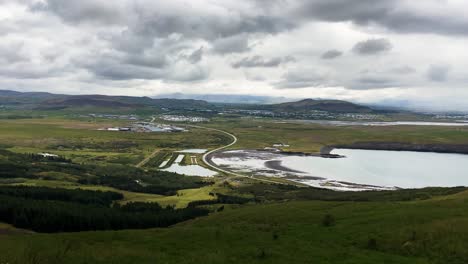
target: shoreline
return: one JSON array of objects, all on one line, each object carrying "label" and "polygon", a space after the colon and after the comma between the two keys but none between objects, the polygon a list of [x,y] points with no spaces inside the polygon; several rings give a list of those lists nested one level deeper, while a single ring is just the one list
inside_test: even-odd
[{"label": "shoreline", "polygon": [[305,172],[289,168],[282,165],[282,161],[280,160],[269,160],[271,161],[267,161],[264,163],[265,167],[269,168],[270,169],[277,170],[285,172],[298,173],[305,173]]},{"label": "shoreline", "polygon": [[355,142],[357,143],[331,145],[323,147],[320,151],[320,155],[334,155],[330,153],[332,150],[337,148],[350,149],[375,150],[400,151],[428,152],[436,153],[455,154],[468,154],[468,145],[460,144],[416,144],[410,143],[388,142]]}]

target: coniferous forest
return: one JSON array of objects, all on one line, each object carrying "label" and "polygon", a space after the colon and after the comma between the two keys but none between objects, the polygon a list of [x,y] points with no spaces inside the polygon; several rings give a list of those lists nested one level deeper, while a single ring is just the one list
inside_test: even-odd
[{"label": "coniferous forest", "polygon": [[170,206],[164,208],[154,203],[144,203],[140,202],[130,203],[124,205],[112,204],[113,202],[123,198],[121,194],[114,192],[107,192],[80,190],[73,190],[36,187],[0,187],[0,221],[8,223],[19,228],[30,229],[34,231],[51,233],[58,232],[71,232],[95,230],[106,230],[137,229],[159,227],[166,227],[190,219],[208,214],[209,210],[198,208],[176,209]]}]

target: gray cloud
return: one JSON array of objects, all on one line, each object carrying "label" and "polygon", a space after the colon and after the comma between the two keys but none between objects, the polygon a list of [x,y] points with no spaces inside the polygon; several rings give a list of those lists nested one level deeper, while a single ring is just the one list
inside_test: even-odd
[{"label": "gray cloud", "polygon": [[233,53],[242,53],[250,50],[251,48],[249,45],[248,35],[244,34],[239,34],[241,35],[237,35],[225,38],[215,40],[213,43],[213,51],[216,53],[224,54]]},{"label": "gray cloud", "polygon": [[[136,0],[117,0],[113,1],[99,0],[85,0],[74,3],[57,0],[46,0],[45,4],[34,4],[33,9],[39,11],[46,11],[55,14],[70,23],[84,23],[88,22],[110,24],[123,24],[129,21],[137,21],[141,30],[157,32],[160,37],[174,33],[178,33],[188,37],[197,37],[212,39],[246,33],[279,33],[298,26],[308,21],[351,22],[359,26],[377,25],[401,33],[430,33],[446,35],[468,35],[468,19],[462,17],[462,13],[457,16],[452,16],[448,13],[430,13],[428,9],[441,9],[449,5],[446,1],[430,0],[413,5],[409,5],[407,0],[357,0],[353,1],[345,0],[277,0],[273,1],[255,0],[240,0],[238,5],[250,7],[244,10],[216,4],[219,15],[214,12],[196,12],[200,9],[194,9],[190,3],[174,1],[170,3],[162,1]],[[186,14],[187,9],[193,12],[190,16]],[[201,6],[207,3],[196,3]],[[456,6],[452,11],[457,11]],[[249,12],[245,10],[256,10]],[[137,15],[136,19],[131,17]]]},{"label": "gray cloud", "polygon": [[394,80],[384,76],[363,76],[359,78],[355,81],[355,82],[351,87],[351,88],[356,89],[368,89],[387,88],[401,86],[401,84],[400,84]]},{"label": "gray cloud", "polygon": [[201,54],[202,48],[189,53],[189,55],[179,56],[179,48],[175,52],[171,51],[171,46],[167,47],[156,47],[139,52],[131,53],[115,50],[101,55],[91,54],[89,56],[81,58],[72,63],[78,67],[82,67],[100,79],[121,81],[138,79],[172,81],[189,82],[202,80],[208,78],[208,72],[197,64],[196,60],[201,59]]},{"label": "gray cloud", "polygon": [[430,81],[437,82],[444,82],[448,80],[448,76],[450,71],[450,66],[444,65],[434,65],[430,66],[427,72],[427,77]]},{"label": "gray cloud", "polygon": [[344,21],[352,21],[359,24],[367,23],[371,21],[377,21],[384,14],[388,13],[392,6],[392,0],[383,0],[379,1],[369,0],[359,0],[355,1],[341,0],[301,0],[296,12],[306,18],[337,22]]},{"label": "gray cloud", "polygon": [[[163,37],[176,33],[188,38],[198,38],[211,40],[233,36],[243,33],[266,33],[273,34],[285,31],[296,26],[295,22],[286,17],[269,14],[257,13],[212,3],[211,7],[217,8],[218,12],[212,12],[198,8],[190,3],[182,1],[167,2],[161,1],[156,2],[148,0],[118,0],[114,1],[98,0],[85,0],[78,3],[66,3],[60,0],[47,0],[45,4],[35,5],[33,10],[50,12],[58,16],[65,21],[73,23],[99,22],[105,24],[126,25],[132,31],[138,34]],[[258,4],[247,1],[242,2],[251,6],[251,10],[257,10]],[[210,6],[206,3],[200,3],[200,7]],[[188,16],[187,11],[193,12]]]},{"label": "gray cloud", "polygon": [[126,54],[125,58],[120,62],[122,63],[126,63],[131,65],[147,67],[154,68],[162,68],[166,67],[169,63],[167,56],[165,54],[157,53],[153,54],[149,53],[142,53],[140,54]]},{"label": "gray cloud", "polygon": [[[106,92],[151,94],[162,89],[178,89],[182,92],[218,92],[222,89],[247,89],[255,86],[254,93],[272,93],[271,88],[280,88],[272,92],[278,95],[293,94],[299,97],[308,95],[305,90],[282,91],[281,88],[336,87],[326,91],[320,89],[320,96],[346,96],[350,98],[369,98],[379,93],[384,97],[403,93],[429,97],[433,95],[414,92],[417,87],[435,88],[438,82],[444,82],[446,97],[451,97],[464,86],[462,74],[445,66],[435,65],[427,69],[420,66],[433,64],[434,60],[450,62],[454,68],[466,68],[467,55],[463,45],[468,33],[468,18],[462,14],[468,5],[462,1],[431,0],[421,1],[397,0],[179,0],[88,0],[69,2],[61,0],[0,0],[2,12],[0,55],[0,83],[12,87],[20,83],[29,89],[49,89],[61,92],[101,91],[104,87]],[[360,58],[356,56],[344,56],[344,46],[365,39],[349,51],[358,55],[384,54],[397,45],[399,49],[390,56]],[[436,49],[449,49],[458,56],[446,53],[433,54]],[[389,87],[402,88],[398,91],[377,91]],[[287,54],[299,59],[295,63],[285,64],[293,61]],[[361,67],[371,68],[367,72],[360,71]],[[192,85],[200,80],[201,85]],[[353,91],[366,89],[375,91]],[[165,85],[174,82],[178,85]]]},{"label": "gray cloud", "polygon": [[231,64],[232,68],[239,68],[244,67],[242,68],[263,67],[277,67],[282,64],[295,61],[295,58],[291,56],[282,57],[266,58],[257,55],[255,56],[249,57],[245,57]]},{"label": "gray cloud", "polygon": [[373,55],[382,53],[388,51],[392,49],[392,45],[389,40],[382,38],[378,39],[371,39],[364,41],[359,42],[355,44],[353,48],[353,52],[359,55]]},{"label": "gray cloud", "polygon": [[468,19],[457,16],[452,16],[448,13],[435,15],[428,11],[429,8],[440,9],[447,7],[446,1],[424,1],[412,6],[407,4],[408,2],[404,0],[357,0],[353,1],[345,0],[296,0],[297,5],[294,13],[306,20],[319,20],[333,22],[339,22],[350,21],[359,26],[377,25],[401,33],[431,33],[445,35],[468,35]]},{"label": "gray cloud", "polygon": [[22,42],[17,42],[9,43],[1,42],[0,45],[0,62],[4,63],[5,64],[12,64],[25,61],[29,61],[29,59],[30,59],[28,55],[24,53],[24,43]]},{"label": "gray cloud", "polygon": [[28,62],[19,62],[21,63],[16,63],[12,65],[4,65],[0,66],[0,76],[11,78],[20,79],[43,79],[53,77],[58,77],[67,74],[70,69],[56,65],[47,66],[40,64]]},{"label": "gray cloud", "polygon": [[203,47],[200,47],[200,48],[194,51],[189,55],[186,57],[188,61],[192,63],[193,64],[197,63],[201,61],[203,57]]},{"label": "gray cloud", "polygon": [[156,68],[145,67],[129,64],[121,64],[113,60],[100,60],[93,64],[87,65],[86,68],[96,76],[102,79],[119,81],[126,80],[145,79],[150,80],[159,79],[170,82],[172,81],[185,82],[199,81],[207,78],[208,73],[200,67],[186,67],[177,71],[169,68],[164,68],[160,69]]},{"label": "gray cloud", "polygon": [[55,14],[68,22],[75,23],[88,22],[110,24],[116,24],[121,22],[125,18],[123,2],[121,1],[104,1],[88,0],[72,1],[52,0],[48,0],[45,2],[37,2],[31,4],[31,10],[38,11],[50,12]]},{"label": "gray cloud", "polygon": [[416,69],[412,68],[414,67],[406,66],[402,66],[400,67],[395,67],[391,69],[390,70],[391,73],[402,75],[406,75],[411,74],[416,72]]},{"label": "gray cloud", "polygon": [[294,70],[288,72],[282,76],[282,80],[273,84],[275,88],[284,89],[303,88],[316,87],[326,85],[327,81],[326,75],[313,70]]},{"label": "gray cloud", "polygon": [[336,50],[329,50],[327,51],[321,55],[321,58],[327,60],[334,59],[338,57],[342,56],[343,52]]}]

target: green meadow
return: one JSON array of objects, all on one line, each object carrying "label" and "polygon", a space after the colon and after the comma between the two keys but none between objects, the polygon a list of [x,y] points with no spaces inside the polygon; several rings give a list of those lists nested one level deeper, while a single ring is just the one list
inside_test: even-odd
[{"label": "green meadow", "polygon": [[[123,205],[137,202],[152,203],[179,208],[190,207],[192,202],[202,202],[199,207],[208,209],[211,214],[163,228],[137,230],[94,231],[46,234],[33,232],[4,223],[0,223],[0,263],[194,263],[442,263],[468,263],[468,193],[465,188],[447,188],[385,192],[350,193],[290,186],[284,180],[278,185],[224,175],[200,182],[192,178],[158,173],[156,168],[163,160],[174,159],[173,151],[191,148],[214,149],[229,143],[231,139],[222,133],[201,128],[191,128],[187,133],[134,133],[98,131],[99,128],[129,124],[123,121],[54,118],[0,120],[0,146],[5,152],[0,153],[0,161],[9,164],[19,158],[28,164],[28,173],[0,179],[0,186],[23,186],[117,192],[124,196],[113,204]],[[288,123],[266,120],[217,118],[203,126],[225,130],[237,136],[240,141],[230,148],[264,148],[276,143],[290,144],[290,151],[318,152],[323,146],[367,141],[417,143],[468,144],[468,128],[402,126],[388,127],[334,127],[309,124]],[[28,157],[16,154],[50,152],[68,159],[68,165],[46,160],[30,161]],[[217,203],[216,194],[229,195],[234,203]],[[139,168],[135,166],[147,158],[149,160]],[[186,156],[182,163],[190,164],[191,160]],[[167,188],[162,190],[147,188],[153,186]],[[135,184],[135,179],[143,179],[143,183]],[[202,166],[201,155],[195,155]]]}]

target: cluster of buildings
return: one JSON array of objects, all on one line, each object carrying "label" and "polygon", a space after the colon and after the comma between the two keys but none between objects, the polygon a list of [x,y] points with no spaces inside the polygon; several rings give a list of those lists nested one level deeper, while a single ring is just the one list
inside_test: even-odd
[{"label": "cluster of buildings", "polygon": [[165,124],[158,124],[146,122],[138,122],[140,123],[135,123],[130,126],[124,127],[111,127],[99,129],[100,130],[110,131],[129,132],[137,132],[141,133],[150,132],[183,132],[188,131],[184,128]]},{"label": "cluster of buildings", "polygon": [[159,124],[147,122],[138,122],[140,123],[136,123],[132,126],[133,131],[140,132],[183,132],[188,131],[184,128],[166,124]]},{"label": "cluster of buildings", "polygon": [[446,119],[455,120],[463,122],[467,122],[468,120],[468,115],[462,114],[438,114],[433,117],[436,119]]},{"label": "cluster of buildings", "polygon": [[375,114],[357,113],[335,113],[326,111],[316,110],[312,110],[305,112],[275,112],[267,110],[251,110],[233,109],[231,110],[227,110],[219,113],[220,115],[229,114],[237,114],[256,117],[257,118],[274,118],[297,119],[320,120],[339,120],[343,119],[362,120],[376,120],[383,117]]},{"label": "cluster of buildings", "polygon": [[351,113],[348,113],[344,114],[340,114],[339,116],[340,118],[358,120],[374,120],[381,119],[382,117],[381,115],[369,114],[363,114]]},{"label": "cluster of buildings", "polygon": [[128,120],[135,120],[133,121],[139,120],[139,117],[135,115],[124,115],[106,114],[89,114],[90,117],[97,118],[115,119]]},{"label": "cluster of buildings", "polygon": [[179,115],[160,115],[159,118],[166,121],[179,122],[190,122],[194,123],[203,122],[208,122],[209,120],[208,118],[200,117],[189,116]]}]

